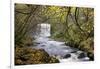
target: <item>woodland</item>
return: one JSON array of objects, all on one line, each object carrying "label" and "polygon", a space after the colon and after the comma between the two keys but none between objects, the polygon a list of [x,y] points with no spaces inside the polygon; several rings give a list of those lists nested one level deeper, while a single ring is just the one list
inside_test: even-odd
[{"label": "woodland", "polygon": [[35,45],[35,43],[33,42],[35,39],[33,34],[36,30],[37,24],[46,23],[50,24],[51,26],[51,35],[52,36],[48,37],[58,41],[62,41],[66,43],[65,44],[71,47],[76,48],[83,51],[87,53],[88,56],[93,62],[94,58],[94,10],[93,8],[83,7],[63,6],[45,5],[41,5],[23,4],[15,4],[14,15],[14,19],[15,19],[14,23],[15,27],[15,46],[14,45],[15,53],[15,65],[20,65],[33,64],[50,63],[59,63],[59,60],[56,58],[49,55],[45,50],[41,49],[33,49],[30,47]]}]

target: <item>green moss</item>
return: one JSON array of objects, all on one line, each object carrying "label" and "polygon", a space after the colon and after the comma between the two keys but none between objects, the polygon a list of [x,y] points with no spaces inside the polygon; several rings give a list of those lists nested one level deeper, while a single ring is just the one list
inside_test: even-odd
[{"label": "green moss", "polygon": [[21,48],[16,47],[15,52],[15,65],[20,65],[33,64],[38,64],[51,63],[59,63],[59,60],[53,57],[50,57],[48,53],[46,52],[44,51],[46,50],[40,49],[24,48],[25,47]]}]

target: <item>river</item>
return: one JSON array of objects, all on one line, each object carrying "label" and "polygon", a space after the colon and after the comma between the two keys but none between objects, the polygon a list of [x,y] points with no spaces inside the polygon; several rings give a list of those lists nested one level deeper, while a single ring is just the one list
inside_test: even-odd
[{"label": "river", "polygon": [[32,48],[40,49],[44,49],[50,56],[53,56],[57,58],[57,60],[58,58],[61,63],[72,62],[89,61],[89,58],[88,58],[86,53],[77,49],[73,48],[69,46],[67,46],[66,47],[65,42],[55,41],[54,39],[48,38],[52,35],[50,34],[51,32],[51,28],[50,24],[44,23],[40,24],[38,24],[37,29],[37,31],[35,35],[35,41],[33,41],[37,44]]}]

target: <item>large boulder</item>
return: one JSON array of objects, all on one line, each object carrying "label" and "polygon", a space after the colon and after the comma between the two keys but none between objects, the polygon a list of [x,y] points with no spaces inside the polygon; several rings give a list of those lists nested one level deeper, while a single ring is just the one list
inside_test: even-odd
[{"label": "large boulder", "polygon": [[20,48],[16,47],[15,50],[15,65],[21,65],[34,64],[39,64],[52,63],[59,63],[59,60],[53,57],[49,56],[49,55],[46,51],[42,49],[38,49],[26,48]]}]

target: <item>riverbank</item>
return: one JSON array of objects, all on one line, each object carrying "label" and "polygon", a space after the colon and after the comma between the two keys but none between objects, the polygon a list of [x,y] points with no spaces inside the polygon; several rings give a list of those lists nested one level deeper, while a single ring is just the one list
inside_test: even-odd
[{"label": "riverbank", "polygon": [[[66,41],[65,44],[67,46],[71,46],[69,47],[75,48],[82,51],[86,52],[88,57],[89,57],[91,62],[92,61],[94,60],[94,45],[93,38],[88,38],[88,39],[81,42],[82,43],[77,43],[70,41]],[[65,41],[61,38],[50,37],[53,39],[57,41],[59,41],[63,42]]]},{"label": "riverbank", "polygon": [[80,44],[77,44],[73,42],[66,42],[65,44],[74,48],[76,48],[83,51],[87,53],[87,55],[90,59],[90,61],[93,61],[94,59],[94,45],[93,38],[90,38],[86,40],[81,42]]}]

